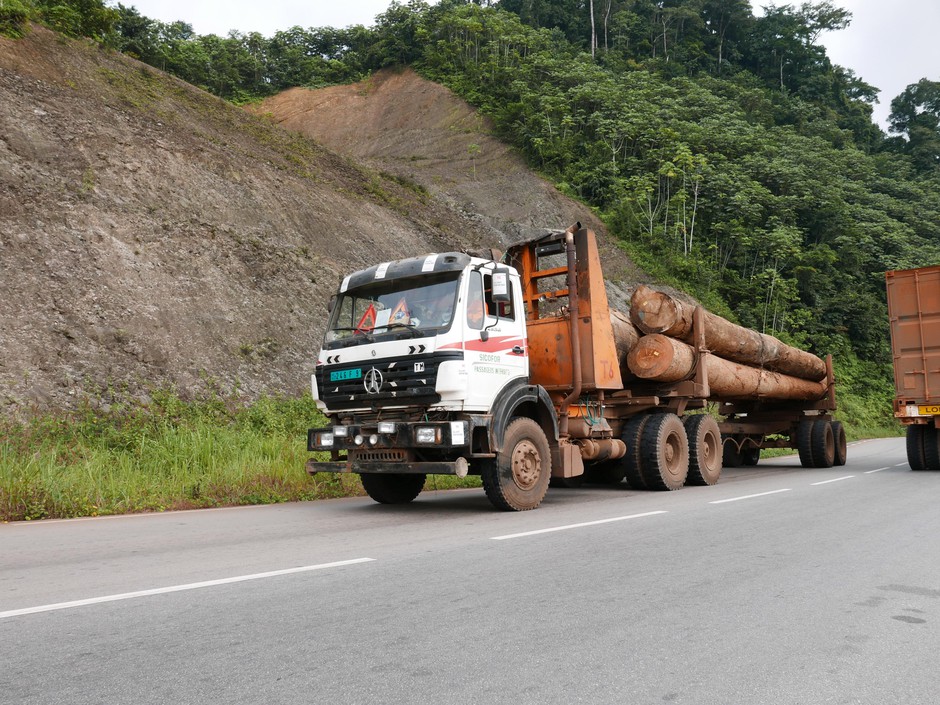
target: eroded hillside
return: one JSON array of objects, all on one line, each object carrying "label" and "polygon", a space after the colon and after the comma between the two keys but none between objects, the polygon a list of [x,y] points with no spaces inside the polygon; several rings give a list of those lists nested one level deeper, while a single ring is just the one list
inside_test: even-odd
[{"label": "eroded hillside", "polygon": [[[366,84],[317,92],[291,91],[270,101],[257,115],[235,107],[141,63],[35,26],[23,40],[0,39],[0,407],[6,412],[75,405],[80,399],[98,399],[110,386],[143,395],[154,386],[173,385],[186,394],[214,384],[252,396],[265,392],[297,393],[305,389],[322,333],[326,301],[344,273],[371,263],[424,252],[489,248],[579,219],[602,229],[585,209],[527,171],[521,161],[486,133],[485,123],[445,89],[409,73],[383,75]],[[622,276],[630,263],[610,247],[612,278]]]},{"label": "eroded hillside", "polygon": [[492,135],[492,125],[471,106],[443,86],[426,80],[410,69],[399,71],[383,70],[362,83],[311,90],[297,87],[267,99],[257,109],[288,129],[307,135],[328,147],[368,165],[413,180],[479,223],[486,236],[504,245],[543,233],[548,228],[565,228],[578,219],[598,233],[605,258],[605,273],[614,287],[610,295],[616,305],[624,306],[624,290],[616,284],[635,279],[638,273],[627,257],[607,240],[605,226],[584,205],[562,194],[552,185],[532,172],[521,157]]}]

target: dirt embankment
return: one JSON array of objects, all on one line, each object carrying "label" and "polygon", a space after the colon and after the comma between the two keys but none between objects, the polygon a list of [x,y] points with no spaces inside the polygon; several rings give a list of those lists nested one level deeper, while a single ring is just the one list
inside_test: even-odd
[{"label": "dirt embankment", "polygon": [[305,389],[321,338],[326,302],[344,273],[374,262],[419,252],[484,246],[484,238],[476,223],[433,199],[411,183],[359,167],[346,158],[138,62],[36,27],[20,41],[0,38],[0,413],[39,407],[63,407],[112,385],[143,393],[149,385],[170,383],[187,392],[215,383],[253,395],[266,391],[298,392]]},{"label": "dirt embankment", "polygon": [[445,87],[424,79],[410,69],[401,71],[383,70],[362,83],[314,90],[294,88],[266,100],[256,109],[290,130],[294,130],[360,162],[414,180],[478,224],[484,236],[503,246],[545,233],[546,229],[564,229],[578,220],[598,233],[613,306],[629,310],[624,283],[644,278],[628,258],[608,240],[605,226],[586,206],[562,194],[554,186],[531,171],[521,157],[494,136],[491,123]]},{"label": "dirt embankment", "polygon": [[[172,384],[187,394],[214,384],[252,397],[264,392],[296,393],[305,389],[321,339],[326,301],[345,273],[378,261],[425,252],[493,248],[579,219],[603,233],[588,211],[527,171],[522,161],[489,135],[486,123],[450,92],[411,73],[385,73],[363,84],[316,91],[293,90],[272,99],[253,115],[134,60],[35,27],[23,40],[0,39],[0,414],[72,406],[113,386],[143,396],[152,385]],[[610,279],[630,271],[628,260],[608,246]]]}]

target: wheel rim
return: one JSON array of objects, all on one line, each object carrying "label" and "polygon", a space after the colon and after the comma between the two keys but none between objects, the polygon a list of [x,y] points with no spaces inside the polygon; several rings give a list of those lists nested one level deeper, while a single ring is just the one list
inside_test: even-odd
[{"label": "wheel rim", "polygon": [[528,490],[535,486],[541,473],[541,459],[537,448],[532,442],[525,440],[516,445],[512,454],[511,464],[513,480],[518,487],[523,490]]},{"label": "wheel rim", "polygon": [[720,454],[719,450],[720,440],[710,433],[706,433],[701,444],[702,464],[706,467],[710,469],[715,465],[716,459]]},{"label": "wheel rim", "polygon": [[664,445],[663,459],[664,467],[671,477],[677,477],[679,474],[678,470],[681,464],[682,450],[681,442],[679,436],[674,433],[670,433]]}]

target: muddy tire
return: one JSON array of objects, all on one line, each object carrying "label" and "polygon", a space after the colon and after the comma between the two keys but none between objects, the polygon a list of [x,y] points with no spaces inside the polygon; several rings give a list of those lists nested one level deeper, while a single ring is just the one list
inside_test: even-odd
[{"label": "muddy tire", "polygon": [[835,444],[832,426],[829,421],[821,419],[817,419],[813,424],[811,435],[812,456],[817,468],[828,468],[833,467],[835,459]]},{"label": "muddy tire", "polygon": [[834,439],[835,449],[834,466],[844,466],[847,461],[847,444],[846,433],[843,424],[838,421],[832,421],[832,428]]},{"label": "muddy tire", "polygon": [[796,445],[802,467],[807,468],[817,467],[813,457],[812,440],[813,431],[815,420],[811,418],[804,418],[800,422],[797,428],[796,435]]},{"label": "muddy tire", "polygon": [[646,486],[653,490],[677,490],[685,484],[689,469],[689,445],[685,429],[679,417],[671,413],[651,415],[642,432],[640,445],[641,455],[640,471]]},{"label": "muddy tire", "polygon": [[486,463],[482,468],[481,477],[487,497],[496,508],[505,511],[522,511],[534,509],[539,506],[547,491],[551,475],[551,455],[547,438],[539,425],[533,419],[519,418],[510,423],[505,432],[501,450],[496,458]]},{"label": "muddy tire", "polygon": [[644,481],[641,471],[641,441],[643,430],[651,417],[649,414],[640,414],[633,417],[624,425],[621,435],[621,440],[626,444],[626,454],[620,461],[627,482],[632,489],[641,490],[649,489]]},{"label": "muddy tire", "polygon": [[384,504],[403,504],[411,502],[419,495],[423,488],[426,480],[426,474],[403,474],[361,473],[360,478],[363,486],[368,495],[376,502]]},{"label": "muddy tire", "polygon": [[717,421],[712,417],[706,414],[686,416],[683,420],[689,444],[689,465],[686,485],[713,485],[718,481],[723,463],[723,453],[721,433]]}]

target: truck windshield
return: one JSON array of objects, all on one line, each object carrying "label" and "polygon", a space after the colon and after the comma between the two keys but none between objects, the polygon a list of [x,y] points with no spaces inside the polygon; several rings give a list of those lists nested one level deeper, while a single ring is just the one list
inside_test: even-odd
[{"label": "truck windshield", "polygon": [[324,343],[342,347],[382,339],[401,337],[423,337],[436,334],[449,328],[453,319],[459,272],[448,272],[442,275],[374,282],[340,294],[335,304]]}]

